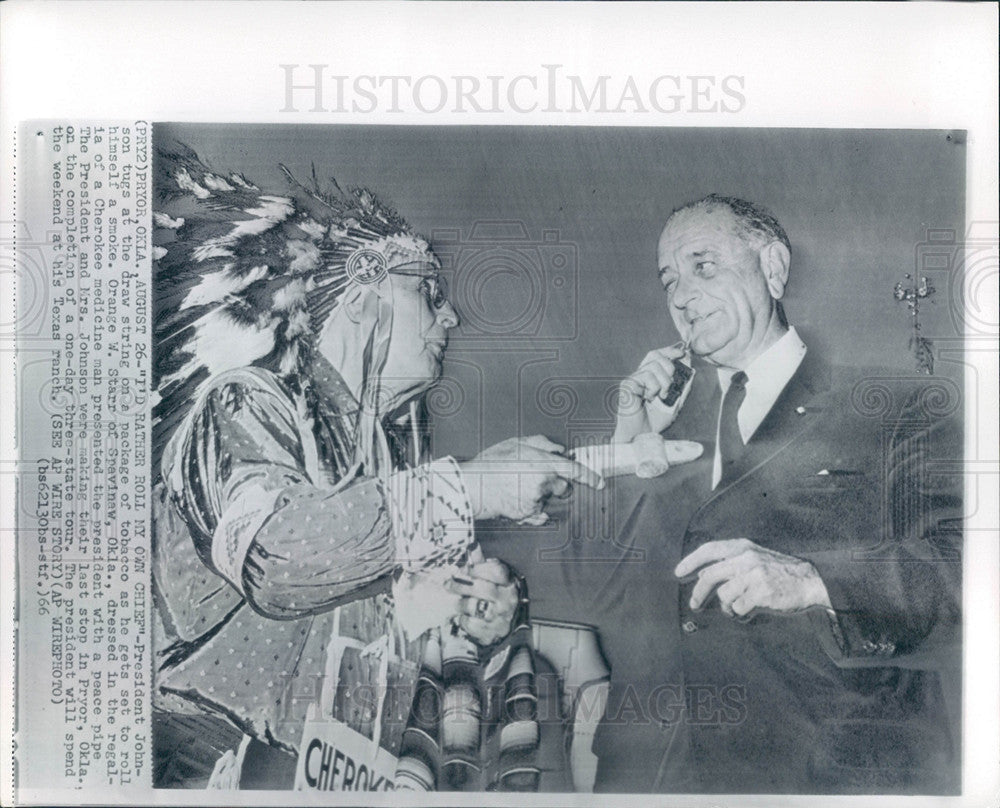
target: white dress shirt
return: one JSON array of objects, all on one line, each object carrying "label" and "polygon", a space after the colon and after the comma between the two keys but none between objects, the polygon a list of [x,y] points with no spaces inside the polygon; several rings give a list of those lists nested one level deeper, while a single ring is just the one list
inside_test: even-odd
[{"label": "white dress shirt", "polygon": [[[746,395],[737,414],[737,419],[741,437],[745,445],[755,433],[798,368],[806,354],[806,347],[792,326],[782,337],[743,369],[747,376]],[[719,448],[719,437],[721,421],[721,399],[717,418],[716,441],[712,477],[712,489],[718,486],[722,475],[722,463]],[[735,370],[719,368],[717,372],[723,397],[728,390]]]}]

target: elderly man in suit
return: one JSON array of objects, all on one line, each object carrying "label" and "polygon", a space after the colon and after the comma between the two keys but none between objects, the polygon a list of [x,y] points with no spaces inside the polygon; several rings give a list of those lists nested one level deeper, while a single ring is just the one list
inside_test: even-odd
[{"label": "elderly man in suit", "polygon": [[[667,222],[658,245],[659,273],[673,322],[692,354],[708,364],[681,407],[662,403],[684,346],[653,351],[622,387],[639,406],[623,406],[615,438],[623,441],[642,431],[694,434],[710,447],[701,471],[689,474],[678,488],[695,507],[678,542],[675,664],[684,683],[706,685],[701,704],[686,702],[685,755],[664,753],[660,772],[679,762],[677,784],[708,791],[948,791],[957,785],[957,757],[949,732],[940,672],[957,665],[961,583],[958,475],[934,474],[933,464],[961,452],[961,438],[944,410],[957,408],[957,387],[914,385],[888,374],[825,369],[786,320],[781,303],[791,262],[789,239],[773,215],[744,200],[711,196],[677,210]],[[728,712],[723,693],[731,686]]]},{"label": "elderly man in suit", "polygon": [[[611,792],[822,793],[954,793],[958,790],[957,684],[960,680],[961,528],[961,431],[952,415],[959,407],[957,386],[941,378],[918,384],[899,373],[828,367],[787,321],[781,304],[792,261],[788,236],[774,217],[753,203],[713,195],[674,211],[662,232],[657,256],[667,307],[683,343],[651,352],[623,383],[616,441],[651,431],[703,443],[704,456],[651,481],[620,477],[599,497],[614,521],[612,542],[604,542],[605,564],[577,540],[582,524],[570,514],[560,564],[532,564],[534,613],[597,624],[612,670],[610,700],[594,746],[600,760],[596,788]],[[696,373],[680,398],[668,407],[664,397],[688,348]],[[534,563],[527,539],[497,550],[516,567]]]}]

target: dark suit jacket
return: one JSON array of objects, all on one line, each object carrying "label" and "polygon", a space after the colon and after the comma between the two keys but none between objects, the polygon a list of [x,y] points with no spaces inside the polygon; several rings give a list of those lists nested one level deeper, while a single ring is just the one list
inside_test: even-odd
[{"label": "dark suit jacket", "polygon": [[[535,617],[554,616],[598,625],[613,672],[609,707],[594,746],[599,755],[598,788],[606,791],[760,793],[954,793],[958,790],[957,703],[960,658],[961,548],[961,437],[959,388],[943,378],[915,384],[894,373],[830,372],[808,356],[746,448],[735,477],[712,492],[710,482],[719,394],[715,371],[703,367],[670,437],[699,439],[707,448],[703,458],[652,481],[618,478],[611,496],[615,534],[601,552],[577,542],[584,507],[566,519],[570,535],[557,568],[510,538],[488,549],[512,561],[529,578]],[[743,536],[775,550],[812,561],[827,586],[837,620],[823,610],[794,615],[757,614],[744,623],[722,615],[714,598],[697,614],[687,608],[692,584],[676,581],[671,571],[679,560],[705,541]]]}]

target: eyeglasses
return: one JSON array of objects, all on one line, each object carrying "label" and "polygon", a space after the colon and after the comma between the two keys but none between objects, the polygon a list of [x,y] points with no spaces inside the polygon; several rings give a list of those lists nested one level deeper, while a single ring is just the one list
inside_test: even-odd
[{"label": "eyeglasses", "polygon": [[421,278],[420,282],[417,287],[418,291],[423,295],[432,309],[439,310],[445,306],[448,301],[447,295],[448,291],[446,282],[444,278],[436,275],[432,276],[419,273],[403,272],[396,271],[390,274]]},{"label": "eyeglasses", "polygon": [[438,310],[444,307],[448,301],[447,296],[447,284],[443,278],[438,277],[436,278],[426,278],[419,284],[418,288],[424,295],[430,305],[433,309]]}]

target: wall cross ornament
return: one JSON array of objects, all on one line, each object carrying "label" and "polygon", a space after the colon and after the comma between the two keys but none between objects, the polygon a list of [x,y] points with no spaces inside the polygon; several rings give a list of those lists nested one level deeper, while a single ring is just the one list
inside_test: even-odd
[{"label": "wall cross ornament", "polygon": [[[931,376],[934,371],[934,364],[933,341],[921,335],[921,326],[919,318],[920,306],[920,301],[933,295],[936,291],[925,276],[921,276],[915,284],[904,286],[904,282],[896,282],[894,289],[894,296],[897,301],[905,302],[910,312],[912,324],[912,332],[909,342],[909,347],[914,353],[917,371]],[[904,277],[907,282],[913,282],[913,276],[907,272]]]}]

